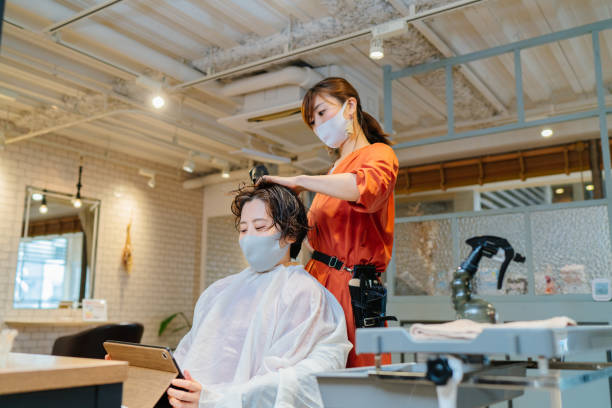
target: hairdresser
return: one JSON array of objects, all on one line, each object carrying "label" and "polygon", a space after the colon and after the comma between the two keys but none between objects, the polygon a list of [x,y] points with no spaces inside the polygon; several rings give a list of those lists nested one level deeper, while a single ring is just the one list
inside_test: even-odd
[{"label": "hairdresser", "polygon": [[[302,118],[327,147],[334,150],[336,160],[327,174],[318,176],[302,175],[291,177],[264,176],[264,180],[289,187],[298,192],[305,190],[317,193],[310,207],[308,217],[311,229],[308,234],[308,242],[313,250],[313,257],[306,266],[306,270],[311,274],[335,296],[344,310],[349,341],[355,345],[355,327],[383,326],[386,297],[378,302],[376,314],[365,310],[366,304],[360,302],[353,291],[358,271],[367,271],[371,279],[373,273],[381,283],[380,275],[386,269],[392,255],[395,210],[393,192],[398,172],[398,161],[387,136],[373,117],[362,110],[359,95],[353,86],[343,78],[331,77],[319,82],[305,94],[302,105]],[[353,347],[348,358],[347,367],[374,365],[374,356],[367,354],[356,355]],[[383,356],[383,363],[390,363],[390,356]],[[349,290],[349,281],[353,288]]]}]

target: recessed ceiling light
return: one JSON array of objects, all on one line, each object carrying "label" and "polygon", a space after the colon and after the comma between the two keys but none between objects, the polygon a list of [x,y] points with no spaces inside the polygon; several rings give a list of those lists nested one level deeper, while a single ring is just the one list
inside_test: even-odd
[{"label": "recessed ceiling light", "polygon": [[545,138],[550,137],[553,135],[553,130],[549,128],[548,128],[541,130],[541,136]]},{"label": "recessed ceiling light", "polygon": [[564,193],[565,192],[564,188],[557,188],[555,191],[555,193],[559,195]]}]

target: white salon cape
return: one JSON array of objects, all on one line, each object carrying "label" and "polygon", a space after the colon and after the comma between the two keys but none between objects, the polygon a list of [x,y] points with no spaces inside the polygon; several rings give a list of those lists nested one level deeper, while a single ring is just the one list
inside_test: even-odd
[{"label": "white salon cape", "polygon": [[269,407],[283,408],[296,407],[323,407],[316,379],[313,373],[344,368],[348,353],[352,346],[347,337],[344,312],[334,297],[299,265],[280,266],[268,272],[258,273],[248,268],[241,272],[217,281],[204,291],[196,304],[192,329],[179,343],[175,355],[180,367],[189,371],[195,380],[202,384],[203,389],[200,400],[200,408]]}]

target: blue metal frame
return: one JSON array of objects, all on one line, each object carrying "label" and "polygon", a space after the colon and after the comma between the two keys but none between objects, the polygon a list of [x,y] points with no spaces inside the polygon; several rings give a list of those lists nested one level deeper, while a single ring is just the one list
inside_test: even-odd
[{"label": "blue metal frame", "polygon": [[[447,117],[447,132],[444,136],[426,138],[397,144],[393,148],[397,150],[424,145],[499,133],[549,124],[599,117],[600,137],[605,179],[606,199],[591,201],[591,205],[604,202],[607,206],[610,240],[612,244],[612,177],[610,151],[605,147],[609,145],[607,122],[607,114],[612,113],[612,107],[606,107],[605,101],[599,35],[602,30],[612,29],[612,18],[593,23],[565,30],[480,51],[405,68],[394,72],[389,64],[383,67],[384,110],[384,127],[387,134],[393,134],[392,123],[392,80],[424,73],[439,69],[445,68]],[[593,46],[597,99],[597,108],[592,110],[554,116],[543,119],[526,121],[525,117],[521,55],[521,50],[576,37],[591,33]],[[504,54],[513,52],[516,89],[516,99],[517,121],[509,124],[456,133],[454,127],[453,79],[452,74],[455,66]],[[439,216],[411,217],[410,221],[434,219],[441,219]],[[533,276],[529,277],[530,295],[533,296]],[[498,211],[485,211],[481,215],[492,215]],[[454,236],[453,241],[454,250],[459,244]],[[567,207],[583,206],[583,204],[573,203]],[[453,214],[448,217],[454,219],[461,214]],[[397,219],[396,223],[409,221],[406,219]],[[387,278],[394,278],[395,270]],[[514,212],[503,210],[499,213]],[[523,212],[524,208],[516,211]]]}]

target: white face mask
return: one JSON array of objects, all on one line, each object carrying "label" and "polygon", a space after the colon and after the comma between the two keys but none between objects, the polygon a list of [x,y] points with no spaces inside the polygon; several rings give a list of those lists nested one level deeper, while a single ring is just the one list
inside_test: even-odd
[{"label": "white face mask", "polygon": [[348,101],[345,101],[340,111],[330,119],[315,128],[314,132],[324,144],[331,148],[337,148],[341,146],[351,133],[353,133],[353,126],[352,121],[344,118],[344,111]]},{"label": "white face mask", "polygon": [[262,236],[258,235],[245,235],[239,239],[239,244],[246,259],[253,270],[257,272],[262,272],[270,270],[280,262],[286,255],[290,245],[281,248],[279,242],[281,234],[279,232],[275,234]]}]

